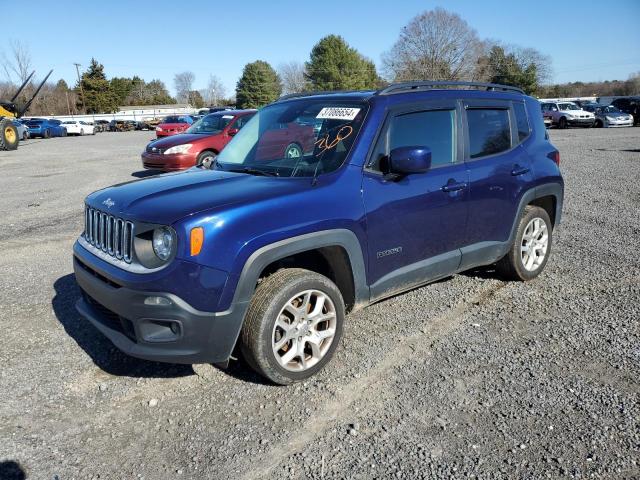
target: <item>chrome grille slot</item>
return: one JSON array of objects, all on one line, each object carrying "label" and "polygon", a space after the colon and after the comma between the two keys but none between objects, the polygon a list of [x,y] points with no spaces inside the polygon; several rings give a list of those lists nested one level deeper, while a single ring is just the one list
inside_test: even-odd
[{"label": "chrome grille slot", "polygon": [[119,260],[123,260],[127,263],[131,263],[133,255],[134,223],[121,219],[90,207],[85,206],[85,221],[84,238],[91,245],[97,249]]}]

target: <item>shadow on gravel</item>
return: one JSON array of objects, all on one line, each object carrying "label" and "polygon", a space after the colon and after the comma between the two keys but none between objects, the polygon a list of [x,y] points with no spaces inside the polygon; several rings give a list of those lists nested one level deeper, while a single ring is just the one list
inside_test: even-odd
[{"label": "shadow on gravel", "polygon": [[[194,375],[193,368],[189,365],[182,365],[152,362],[130,357],[121,352],[89,322],[83,319],[76,311],[75,304],[81,295],[73,274],[69,274],[60,278],[54,283],[55,295],[52,301],[52,305],[55,315],[66,331],[89,356],[98,367],[109,374],[117,376],[162,378],[170,378]],[[0,479],[4,480],[4,476],[0,475]]]},{"label": "shadow on gravel", "polygon": [[486,279],[504,280],[502,276],[496,271],[495,265],[485,266],[477,267],[467,271],[462,272],[459,274],[466,276],[466,277]]},{"label": "shadow on gravel", "polygon": [[23,469],[20,464],[14,461],[8,460],[10,461],[0,461],[0,480],[26,480],[26,473]]},{"label": "shadow on gravel", "polygon": [[617,151],[621,152],[640,153],[640,149],[612,149],[598,148],[594,150],[600,151],[611,152],[617,152]]},{"label": "shadow on gravel", "polygon": [[162,173],[164,172],[152,170],[143,170],[141,171],[137,171],[132,173],[131,176],[138,178],[145,178],[157,175]]}]

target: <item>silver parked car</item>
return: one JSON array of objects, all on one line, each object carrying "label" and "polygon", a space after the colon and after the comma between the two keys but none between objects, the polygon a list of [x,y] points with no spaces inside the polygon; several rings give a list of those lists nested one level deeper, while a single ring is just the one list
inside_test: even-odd
[{"label": "silver parked car", "polygon": [[633,126],[634,119],[632,115],[621,111],[616,107],[612,105],[586,105],[582,107],[585,110],[594,113],[596,119],[594,125],[596,127],[616,127]]},{"label": "silver parked car", "polygon": [[22,140],[26,140],[29,136],[29,131],[28,126],[17,120],[15,120],[11,122],[16,128],[18,133],[18,137]]}]

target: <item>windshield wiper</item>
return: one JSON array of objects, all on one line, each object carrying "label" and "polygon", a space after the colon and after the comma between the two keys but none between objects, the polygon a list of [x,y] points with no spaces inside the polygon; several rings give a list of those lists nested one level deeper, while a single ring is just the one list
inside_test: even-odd
[{"label": "windshield wiper", "polygon": [[225,169],[225,171],[237,173],[243,173],[255,175],[277,177],[280,175],[276,172],[269,172],[249,167],[244,167],[242,168]]}]

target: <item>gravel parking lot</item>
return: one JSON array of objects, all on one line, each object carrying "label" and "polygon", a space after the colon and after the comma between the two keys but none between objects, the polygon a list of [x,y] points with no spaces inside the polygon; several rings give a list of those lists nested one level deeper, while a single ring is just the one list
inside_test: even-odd
[{"label": "gravel parking lot", "polygon": [[154,132],[105,133],[90,137],[27,140],[16,152],[0,152],[0,272],[0,478],[66,479],[105,478],[318,479],[341,478],[640,478],[640,254],[640,128],[553,130],[549,133],[561,153],[561,167],[567,184],[563,223],[556,233],[553,255],[543,275],[529,284],[503,282],[489,269],[468,272],[385,301],[348,317],[342,347],[328,368],[306,383],[284,388],[266,384],[241,362],[234,362],[228,370],[161,364],[126,357],[75,313],[74,304],[79,295],[72,273],[71,248],[82,227],[82,198],[95,189],[143,176],[139,154]]}]

